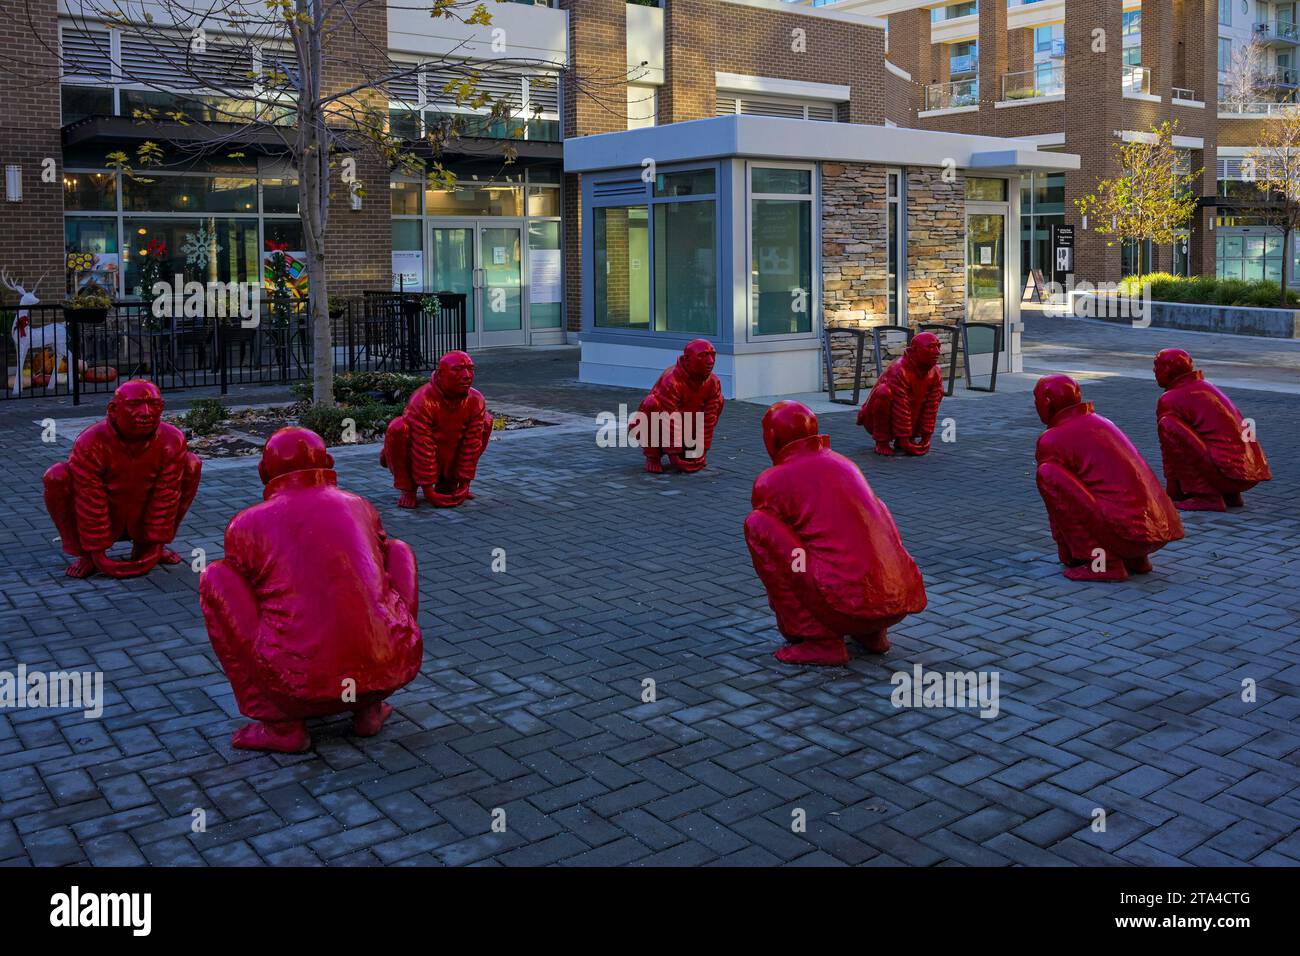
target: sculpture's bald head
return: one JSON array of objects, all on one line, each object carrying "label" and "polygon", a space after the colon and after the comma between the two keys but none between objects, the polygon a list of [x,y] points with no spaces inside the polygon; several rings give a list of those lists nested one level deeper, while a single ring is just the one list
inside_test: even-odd
[{"label": "sculpture's bald head", "polygon": [[445,353],[440,360],[433,374],[433,381],[441,392],[449,398],[462,398],[467,395],[474,382],[475,368],[472,358],[465,352],[456,350]]},{"label": "sculpture's bald head", "polygon": [[1158,385],[1163,388],[1168,388],[1179,378],[1193,371],[1193,361],[1189,353],[1181,349],[1172,348],[1160,351],[1154,361],[1154,373]]},{"label": "sculpture's bald head", "polygon": [[701,338],[689,342],[683,350],[683,365],[688,375],[697,382],[702,382],[712,373],[716,359],[716,350],[709,340]]},{"label": "sculpture's bald head", "polygon": [[937,365],[941,352],[941,341],[936,334],[928,332],[921,332],[914,337],[907,347],[907,353],[910,361],[921,371],[927,371]]},{"label": "sculpture's bald head", "polygon": [[333,469],[334,462],[323,439],[316,432],[300,427],[287,427],[274,432],[265,444],[259,466],[259,475],[264,485],[284,474],[296,471],[315,469]]},{"label": "sculpture's bald head", "polygon": [[775,461],[781,449],[792,442],[818,434],[818,422],[815,414],[804,404],[794,401],[781,401],[770,406],[764,416],[762,423],[764,442],[770,458]]},{"label": "sculpture's bald head", "polygon": [[130,441],[150,440],[156,433],[161,421],[164,404],[160,391],[154,383],[141,379],[133,379],[125,382],[117,388],[107,407],[108,418],[120,435]]},{"label": "sculpture's bald head", "polygon": [[1042,422],[1049,425],[1056,414],[1065,409],[1081,403],[1082,399],[1080,388],[1076,381],[1069,376],[1057,374],[1040,378],[1034,390],[1035,407]]}]

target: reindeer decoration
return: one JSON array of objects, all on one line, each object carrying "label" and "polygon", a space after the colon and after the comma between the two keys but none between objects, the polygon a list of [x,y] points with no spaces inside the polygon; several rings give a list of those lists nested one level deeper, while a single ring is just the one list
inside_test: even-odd
[{"label": "reindeer decoration", "polygon": [[0,282],[6,288],[20,296],[17,310],[11,333],[17,358],[12,395],[16,397],[21,393],[23,367],[31,348],[53,348],[56,375],[60,360],[64,361],[70,375],[74,373],[68,351],[66,322],[57,322],[34,328],[31,323],[30,308],[40,304],[35,291],[46,275],[40,277],[30,292],[10,276],[7,270],[0,269]]}]

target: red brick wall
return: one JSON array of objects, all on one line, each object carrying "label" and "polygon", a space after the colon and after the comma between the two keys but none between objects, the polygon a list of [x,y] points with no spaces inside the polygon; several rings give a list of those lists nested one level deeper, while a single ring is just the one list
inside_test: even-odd
[{"label": "red brick wall", "polygon": [[[6,4],[0,22],[0,46],[9,60],[0,71],[0,166],[21,164],[23,198],[20,203],[7,202],[0,195],[0,265],[30,290],[43,274],[47,274],[36,292],[44,303],[61,302],[64,294],[62,164],[57,49],[56,0],[34,0],[21,4]],[[47,158],[55,161],[54,183],[42,181],[42,164]],[[0,288],[0,302],[14,301],[14,295]]]}]

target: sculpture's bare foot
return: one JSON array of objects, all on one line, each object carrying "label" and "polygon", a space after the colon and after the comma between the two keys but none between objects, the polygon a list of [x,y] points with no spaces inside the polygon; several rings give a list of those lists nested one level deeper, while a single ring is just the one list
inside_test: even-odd
[{"label": "sculpture's bare foot", "polygon": [[894,454],[893,448],[889,442],[876,441],[875,444],[874,450],[877,455],[886,456],[893,456]]},{"label": "sculpture's bare foot", "polygon": [[97,569],[92,559],[85,557],[79,557],[74,563],[65,569],[65,574],[72,578],[86,578],[96,573]]},{"label": "sculpture's bare foot", "polygon": [[886,627],[874,633],[859,635],[852,635],[853,639],[866,650],[871,653],[883,654],[890,650],[891,644],[888,638]]},{"label": "sculpture's bare foot", "polygon": [[841,639],[820,641],[803,641],[799,643],[789,643],[775,652],[774,656],[783,663],[798,665],[829,666],[844,666],[849,662],[846,647]]},{"label": "sculpture's bare foot", "polygon": [[355,734],[362,737],[370,737],[379,733],[387,719],[392,714],[392,706],[384,702],[378,702],[354,712],[353,721],[353,726]]},{"label": "sculpture's bare foot", "polygon": [[1241,492],[1235,492],[1223,495],[1225,507],[1230,508],[1240,508],[1244,507],[1244,501]]},{"label": "sculpture's bare foot", "polygon": [[1128,573],[1133,574],[1147,574],[1152,572],[1153,567],[1148,557],[1143,557],[1136,559],[1126,559],[1123,563]]},{"label": "sculpture's bare foot", "polygon": [[1066,578],[1075,581],[1118,582],[1127,580],[1128,574],[1123,562],[1112,563],[1105,571],[1093,571],[1089,563],[1074,567],[1068,568],[1063,572]]},{"label": "sculpture's bare foot", "polygon": [[413,509],[417,507],[417,498],[414,491],[402,491],[397,502],[399,508]]},{"label": "sculpture's bare foot", "polygon": [[645,471],[649,473],[658,474],[663,474],[663,467],[661,458],[651,458],[647,456],[645,459]]},{"label": "sculpture's bare foot", "polygon": [[232,745],[238,749],[243,749],[284,753],[301,753],[307,751],[312,743],[303,721],[290,721],[278,722],[264,721],[245,725],[234,732],[231,739]]},{"label": "sculpture's bare foot", "polygon": [[182,558],[174,551],[170,549],[164,548],[159,559],[159,564],[170,565],[175,565],[182,563]]},{"label": "sculpture's bare foot", "polygon": [[1225,502],[1222,496],[1195,496],[1174,502],[1177,509],[1188,511],[1201,511],[1222,512],[1226,510]]}]

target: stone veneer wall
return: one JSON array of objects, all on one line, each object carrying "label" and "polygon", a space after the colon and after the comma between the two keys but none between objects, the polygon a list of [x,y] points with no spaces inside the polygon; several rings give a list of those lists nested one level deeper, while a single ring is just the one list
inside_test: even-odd
[{"label": "stone veneer wall", "polygon": [[[867,328],[888,324],[888,276],[886,168],[868,164],[826,164],[821,169],[822,291],[823,318],[827,327]],[[955,323],[963,317],[965,306],[965,269],[964,181],[959,173],[954,183],[943,182],[941,169],[917,168],[907,170],[907,315],[912,326],[928,323]],[[850,336],[835,336],[831,347],[837,388],[851,387],[857,345]],[[875,372],[869,348],[864,355],[863,386],[874,384]]]}]

